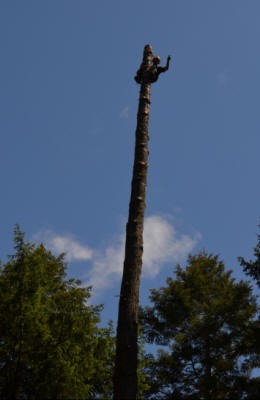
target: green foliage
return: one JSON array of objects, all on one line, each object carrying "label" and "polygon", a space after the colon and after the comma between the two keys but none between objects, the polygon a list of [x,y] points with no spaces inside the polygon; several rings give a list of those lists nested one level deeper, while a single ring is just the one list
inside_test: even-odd
[{"label": "green foliage", "polygon": [[259,288],[260,288],[260,235],[258,235],[258,242],[254,249],[254,252],[255,260],[245,261],[244,257],[239,257],[239,259],[240,263],[243,268],[245,273],[249,276],[254,279]]},{"label": "green foliage", "polygon": [[158,290],[151,290],[151,300],[154,307],[147,307],[141,311],[141,319],[143,323],[143,330],[148,342],[153,342],[166,346],[159,350],[155,359],[151,359],[146,371],[150,379],[150,388],[146,397],[150,399],[205,399],[209,400],[226,399],[243,399],[249,392],[251,366],[249,362],[251,356],[249,348],[252,324],[255,318],[257,306],[250,287],[245,281],[236,282],[231,276],[231,271],[226,271],[223,263],[215,256],[202,253],[195,256],[189,256],[187,268],[177,266],[175,278],[168,277],[167,285]]},{"label": "green foliage", "polygon": [[56,257],[46,250],[43,245],[37,246],[24,242],[24,235],[17,226],[15,230],[14,242],[15,253],[1,269],[0,274],[0,317],[1,321],[0,342],[0,397],[4,399],[80,399],[109,398],[112,388],[111,379],[113,368],[114,341],[112,325],[106,328],[99,328],[101,306],[94,307],[87,304],[91,294],[89,288],[81,287],[81,282],[73,279],[66,280],[66,265],[62,256]]},{"label": "green foliage", "polygon": [[[248,347],[251,353],[251,357],[250,358],[249,363],[251,367],[260,368],[260,339],[259,341],[260,335],[260,313],[258,313],[258,319],[252,324],[251,329],[248,335]],[[258,235],[258,241],[254,249],[254,254],[255,260],[246,261],[242,256],[238,258],[243,269],[245,273],[253,279],[256,284],[258,289],[260,288],[260,235]],[[258,386],[258,391],[260,391],[260,378],[254,381],[254,385],[252,385],[252,388]]]}]

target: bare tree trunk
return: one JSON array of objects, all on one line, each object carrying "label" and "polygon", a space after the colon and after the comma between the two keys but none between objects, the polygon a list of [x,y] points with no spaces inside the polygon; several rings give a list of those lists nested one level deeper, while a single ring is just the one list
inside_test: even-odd
[{"label": "bare tree trunk", "polygon": [[[131,197],[129,207],[129,215],[126,230],[125,257],[119,305],[115,370],[114,385],[114,400],[135,400],[137,397],[137,378],[138,346],[137,342],[138,332],[138,316],[139,300],[140,280],[142,265],[143,243],[143,230],[145,206],[146,188],[148,164],[148,126],[150,106],[150,95],[151,83],[141,83],[137,121],[135,151],[135,155],[133,171]],[[151,46],[147,45],[144,49],[142,66],[145,67],[149,65],[153,54]]]}]

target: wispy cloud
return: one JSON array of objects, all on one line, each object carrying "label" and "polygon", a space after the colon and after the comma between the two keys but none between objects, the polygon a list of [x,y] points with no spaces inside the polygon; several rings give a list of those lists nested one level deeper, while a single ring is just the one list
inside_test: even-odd
[{"label": "wispy cloud", "polygon": [[129,108],[130,107],[126,106],[121,110],[119,117],[122,119],[127,119],[129,116]]},{"label": "wispy cloud", "polygon": [[[37,242],[42,242],[52,251],[56,254],[66,253],[66,259],[71,262],[88,261],[89,265],[88,274],[81,279],[88,285],[93,285],[94,294],[112,286],[121,279],[123,267],[125,240],[125,232],[121,233],[114,242],[102,250],[94,249],[82,244],[72,235],[59,235],[55,234],[51,231],[44,231],[34,236],[33,240]],[[153,215],[145,218],[144,231],[143,277],[155,278],[168,264],[179,262],[185,258],[194,248],[197,243],[200,239],[200,234],[194,234],[193,236],[178,234],[173,224],[168,218],[157,215]]]},{"label": "wispy cloud", "polygon": [[43,242],[50,250],[56,254],[66,253],[66,261],[86,261],[92,259],[93,253],[92,249],[87,246],[80,243],[74,236],[70,234],[62,235],[58,235],[54,233],[50,230],[46,230],[34,235],[33,240],[37,242]]},{"label": "wispy cloud", "polygon": [[[200,239],[200,235],[197,233],[192,237],[188,235],[178,235],[172,223],[167,218],[157,215],[153,215],[145,218],[144,232],[143,276],[146,277],[155,278],[162,270],[166,264],[178,262],[187,256],[193,249]],[[121,278],[123,266],[125,239],[123,233],[114,244],[106,248],[104,252],[99,252],[95,254],[91,268],[87,276],[87,280],[95,289],[100,290],[113,285],[115,280]]]},{"label": "wispy cloud", "polygon": [[177,262],[186,257],[193,249],[201,237],[198,233],[192,237],[188,235],[179,235],[171,222],[164,217],[154,215],[146,218],[144,228],[144,245],[143,266],[144,274],[145,274],[151,277],[156,277],[164,267],[167,264]]},{"label": "wispy cloud", "polygon": [[118,280],[121,276],[123,268],[124,248],[124,243],[125,241],[123,235],[121,235],[114,244],[110,245],[103,251],[96,251],[94,254],[93,262],[91,263],[91,267],[86,277],[87,283],[92,286],[94,289],[99,291],[113,286],[114,282]]}]

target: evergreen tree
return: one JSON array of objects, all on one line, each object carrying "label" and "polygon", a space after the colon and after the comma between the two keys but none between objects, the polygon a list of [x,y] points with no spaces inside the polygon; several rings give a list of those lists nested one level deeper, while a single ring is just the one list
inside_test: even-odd
[{"label": "evergreen tree", "polygon": [[189,256],[187,268],[183,268],[179,265],[176,269],[176,277],[167,279],[167,286],[163,287],[158,290],[151,290],[151,297],[152,307],[147,307],[141,311],[144,334],[148,342],[153,342],[166,346],[159,350],[155,359],[151,358],[147,373],[150,378],[150,388],[147,398],[152,399],[174,399],[178,400],[205,399],[209,400],[240,399],[248,398],[249,387],[251,382],[250,378],[251,366],[248,362],[250,355],[248,349],[248,335],[257,310],[257,306],[250,287],[245,281],[236,282],[231,276],[231,271],[225,271],[224,265],[217,256],[202,253],[195,256]]},{"label": "evergreen tree", "polygon": [[1,321],[0,334],[0,398],[6,399],[90,399],[102,397],[109,398],[112,388],[111,379],[113,367],[114,340],[112,336],[112,327],[106,328],[99,328],[101,306],[94,307],[86,304],[90,297],[90,288],[81,287],[81,282],[74,279],[66,280],[66,266],[63,255],[57,257],[53,255],[42,245],[36,246],[30,243],[25,243],[23,234],[17,225],[15,232],[15,253],[1,269],[0,274],[0,317]]},{"label": "evergreen tree", "polygon": [[238,258],[242,267],[243,267],[244,272],[253,279],[254,279],[259,288],[260,288],[260,235],[258,235],[258,242],[254,248],[254,252],[255,260],[246,261],[242,256]]},{"label": "evergreen tree", "polygon": [[[258,374],[260,367],[260,319],[260,310],[258,310],[258,318],[252,322],[250,332],[249,330],[247,341],[248,339],[248,350],[250,354],[250,358],[249,363],[252,368],[258,368]],[[254,249],[254,260],[247,261],[242,257],[238,258],[243,269],[246,274],[253,279],[256,284],[258,289],[260,288],[260,235],[257,235],[258,241]],[[250,388],[250,392],[252,392],[251,397],[249,397],[253,399],[257,397],[256,394],[259,396],[260,390],[260,378],[259,376],[254,379]]]}]

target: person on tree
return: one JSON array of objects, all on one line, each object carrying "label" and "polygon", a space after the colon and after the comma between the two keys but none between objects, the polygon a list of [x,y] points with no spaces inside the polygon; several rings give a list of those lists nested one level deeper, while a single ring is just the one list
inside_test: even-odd
[{"label": "person on tree", "polygon": [[162,72],[166,72],[169,68],[171,58],[170,54],[167,58],[167,62],[165,67],[163,67],[159,66],[159,65],[161,61],[159,56],[154,56],[152,60],[152,65],[148,67],[141,65],[141,66],[137,72],[135,77],[135,81],[139,84],[146,83],[153,83],[157,81],[159,76]]}]

